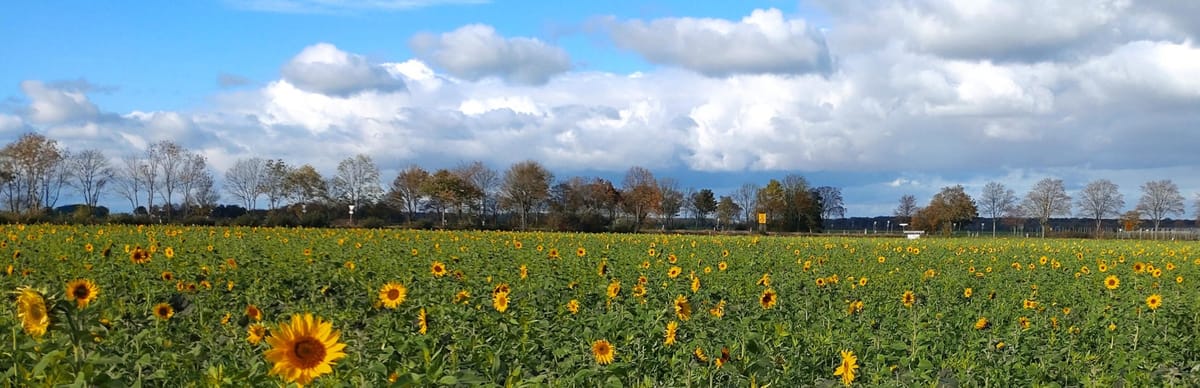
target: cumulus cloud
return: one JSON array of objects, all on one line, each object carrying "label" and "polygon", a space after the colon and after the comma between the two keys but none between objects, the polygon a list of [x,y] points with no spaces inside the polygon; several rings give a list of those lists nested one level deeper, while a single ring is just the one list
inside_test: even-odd
[{"label": "cumulus cloud", "polygon": [[390,92],[404,90],[404,83],[390,74],[383,66],[369,62],[364,56],[345,52],[328,43],[319,43],[307,47],[285,64],[282,70],[283,79],[299,88],[316,93],[343,97],[365,91]]},{"label": "cumulus cloud", "polygon": [[497,34],[493,27],[480,24],[472,24],[438,35],[426,33],[418,34],[411,39],[410,45],[418,56],[457,77],[474,81],[489,77],[497,77],[518,83],[536,85],[544,84],[552,77],[572,69],[570,58],[564,50],[547,44],[537,39],[524,37],[506,38]]},{"label": "cumulus cloud", "polygon": [[217,85],[223,88],[231,88],[248,85],[252,83],[250,79],[239,75],[227,73],[220,73],[217,78]]},{"label": "cumulus cloud", "polygon": [[721,19],[699,18],[670,18],[651,20],[611,21],[607,24],[612,40],[619,46],[636,52],[650,62],[686,68],[706,75],[720,77],[736,74],[755,74],[759,73],[792,74],[826,73],[831,70],[831,59],[822,33],[801,19],[786,19],[778,9],[756,10],[737,22]]},{"label": "cumulus cloud", "polygon": [[30,120],[42,124],[55,124],[96,118],[99,113],[98,109],[80,89],[60,89],[36,80],[28,80],[21,83],[21,89],[30,100],[28,111]]}]

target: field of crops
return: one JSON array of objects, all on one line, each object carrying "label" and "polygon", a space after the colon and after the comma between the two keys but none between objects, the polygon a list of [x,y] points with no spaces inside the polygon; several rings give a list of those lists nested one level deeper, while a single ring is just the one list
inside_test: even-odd
[{"label": "field of crops", "polygon": [[976,385],[1193,385],[1200,384],[1200,291],[1200,251],[1195,243],[1059,240],[788,238],[367,230],[10,225],[0,227],[0,252],[7,261],[0,284],[5,293],[0,336],[0,372],[6,385],[39,386],[78,383],[119,386],[272,385],[288,382],[349,386],[422,385],[800,386],[858,384],[902,386],[937,383]]}]

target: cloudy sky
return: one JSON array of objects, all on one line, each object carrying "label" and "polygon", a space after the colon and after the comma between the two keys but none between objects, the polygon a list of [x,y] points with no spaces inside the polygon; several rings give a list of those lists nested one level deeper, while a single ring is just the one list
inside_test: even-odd
[{"label": "cloudy sky", "polygon": [[1153,179],[1173,179],[1193,204],[1200,181],[1200,2],[1169,0],[1030,0],[604,1],[564,2],[489,0],[212,0],[187,2],[25,2],[4,5],[0,17],[0,139],[7,143],[24,132],[38,131],[73,149],[102,148],[113,157],[138,152],[150,142],[171,138],[207,156],[217,177],[236,159],[257,156],[311,164],[330,175],[339,160],[358,153],[372,155],[389,183],[397,169],[414,163],[433,169],[479,160],[499,170],[525,158],[541,161],[559,176],[596,175],[617,179],[636,164],[689,186],[727,193],[741,184],[798,172],[815,184],[842,187],[850,215],[889,215],[902,194],[914,194],[922,204],[943,185],[962,184],[974,195],[988,181],[1000,181],[1022,194],[1041,177],[1063,178],[1072,194],[1095,178],[1118,182],[1130,208],[1137,202],[1140,184]]}]

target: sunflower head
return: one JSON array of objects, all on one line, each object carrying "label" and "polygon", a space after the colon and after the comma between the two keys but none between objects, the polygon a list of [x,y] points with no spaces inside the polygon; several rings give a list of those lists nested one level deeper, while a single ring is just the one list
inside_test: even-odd
[{"label": "sunflower head", "polygon": [[503,313],[508,309],[509,303],[508,292],[498,292],[493,295],[493,306],[496,311]]},{"label": "sunflower head", "polygon": [[1104,282],[1106,289],[1113,290],[1118,288],[1120,284],[1120,281],[1118,277],[1114,275],[1110,275],[1106,277]]},{"label": "sunflower head", "polygon": [[987,318],[981,316],[976,322],[973,327],[977,330],[982,330],[986,329],[990,327],[990,323],[987,319]]},{"label": "sunflower head", "polygon": [[263,312],[256,306],[251,304],[246,307],[246,316],[251,319],[255,321],[261,321],[263,317]]},{"label": "sunflower head", "polygon": [[686,296],[682,295],[678,295],[674,302],[674,309],[676,313],[678,318],[683,321],[689,320],[692,313],[692,309],[691,305]]},{"label": "sunflower head", "polygon": [[855,378],[855,373],[858,368],[856,355],[850,350],[843,350],[840,352],[841,360],[833,375],[840,376],[844,385],[849,386]]},{"label": "sunflower head", "polygon": [[665,346],[669,346],[674,344],[676,339],[676,335],[678,324],[676,321],[672,321],[667,324],[665,333],[664,344]]},{"label": "sunflower head", "polygon": [[768,288],[769,289],[764,290],[760,297],[760,305],[765,309],[769,309],[774,307],[777,303],[777,296],[776,292],[772,289]]},{"label": "sunflower head", "polygon": [[1151,310],[1155,310],[1162,306],[1162,299],[1161,295],[1157,294],[1153,294],[1148,296],[1145,301],[1147,305]]},{"label": "sunflower head", "polygon": [[43,336],[46,332],[49,326],[50,321],[45,299],[42,293],[30,287],[23,287],[17,290],[17,315],[22,324],[23,330],[29,335],[36,338]]},{"label": "sunflower head", "polygon": [[447,272],[445,264],[439,261],[435,261],[431,264],[430,273],[436,277],[440,277],[444,276]]},{"label": "sunflower head", "polygon": [[267,329],[264,325],[257,323],[250,325],[247,329],[247,341],[253,345],[259,344],[261,340],[265,337],[267,333]]},{"label": "sunflower head", "polygon": [[915,302],[915,296],[913,292],[907,289],[902,295],[902,302],[905,307],[911,307]]},{"label": "sunflower head", "polygon": [[396,282],[390,282],[381,287],[379,292],[378,299],[383,306],[390,309],[395,309],[406,300],[407,290],[405,286]]},{"label": "sunflower head", "polygon": [[293,315],[290,322],[280,323],[277,330],[272,330],[270,335],[264,339],[272,347],[264,353],[265,358],[274,364],[269,374],[281,376],[285,382],[295,382],[299,384],[308,384],[321,375],[331,373],[334,362],[345,357],[345,344],[339,342],[340,333],[332,329],[332,323],[324,321],[320,318],[314,318],[311,313]]},{"label": "sunflower head", "polygon": [[68,301],[75,301],[79,309],[86,308],[90,303],[96,299],[99,292],[98,288],[90,279],[77,279],[70,282],[66,285],[66,297]]},{"label": "sunflower head", "polygon": [[158,303],[153,307],[153,312],[156,317],[161,320],[167,320],[173,317],[175,313],[174,308],[170,304],[166,303]]},{"label": "sunflower head", "polygon": [[579,312],[580,308],[580,304],[577,300],[573,299],[567,303],[566,307],[568,311],[572,314],[576,314]]},{"label": "sunflower head", "polygon": [[592,353],[597,363],[601,365],[606,365],[612,363],[615,357],[615,350],[610,342],[603,339],[592,342]]}]

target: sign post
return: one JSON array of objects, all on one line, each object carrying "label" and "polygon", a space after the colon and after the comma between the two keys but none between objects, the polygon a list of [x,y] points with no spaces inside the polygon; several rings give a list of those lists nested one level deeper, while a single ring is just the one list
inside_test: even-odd
[{"label": "sign post", "polygon": [[767,214],[764,212],[760,212],[758,213],[757,214],[757,219],[759,226],[760,231],[764,231],[765,230],[765,226],[767,223]]}]

